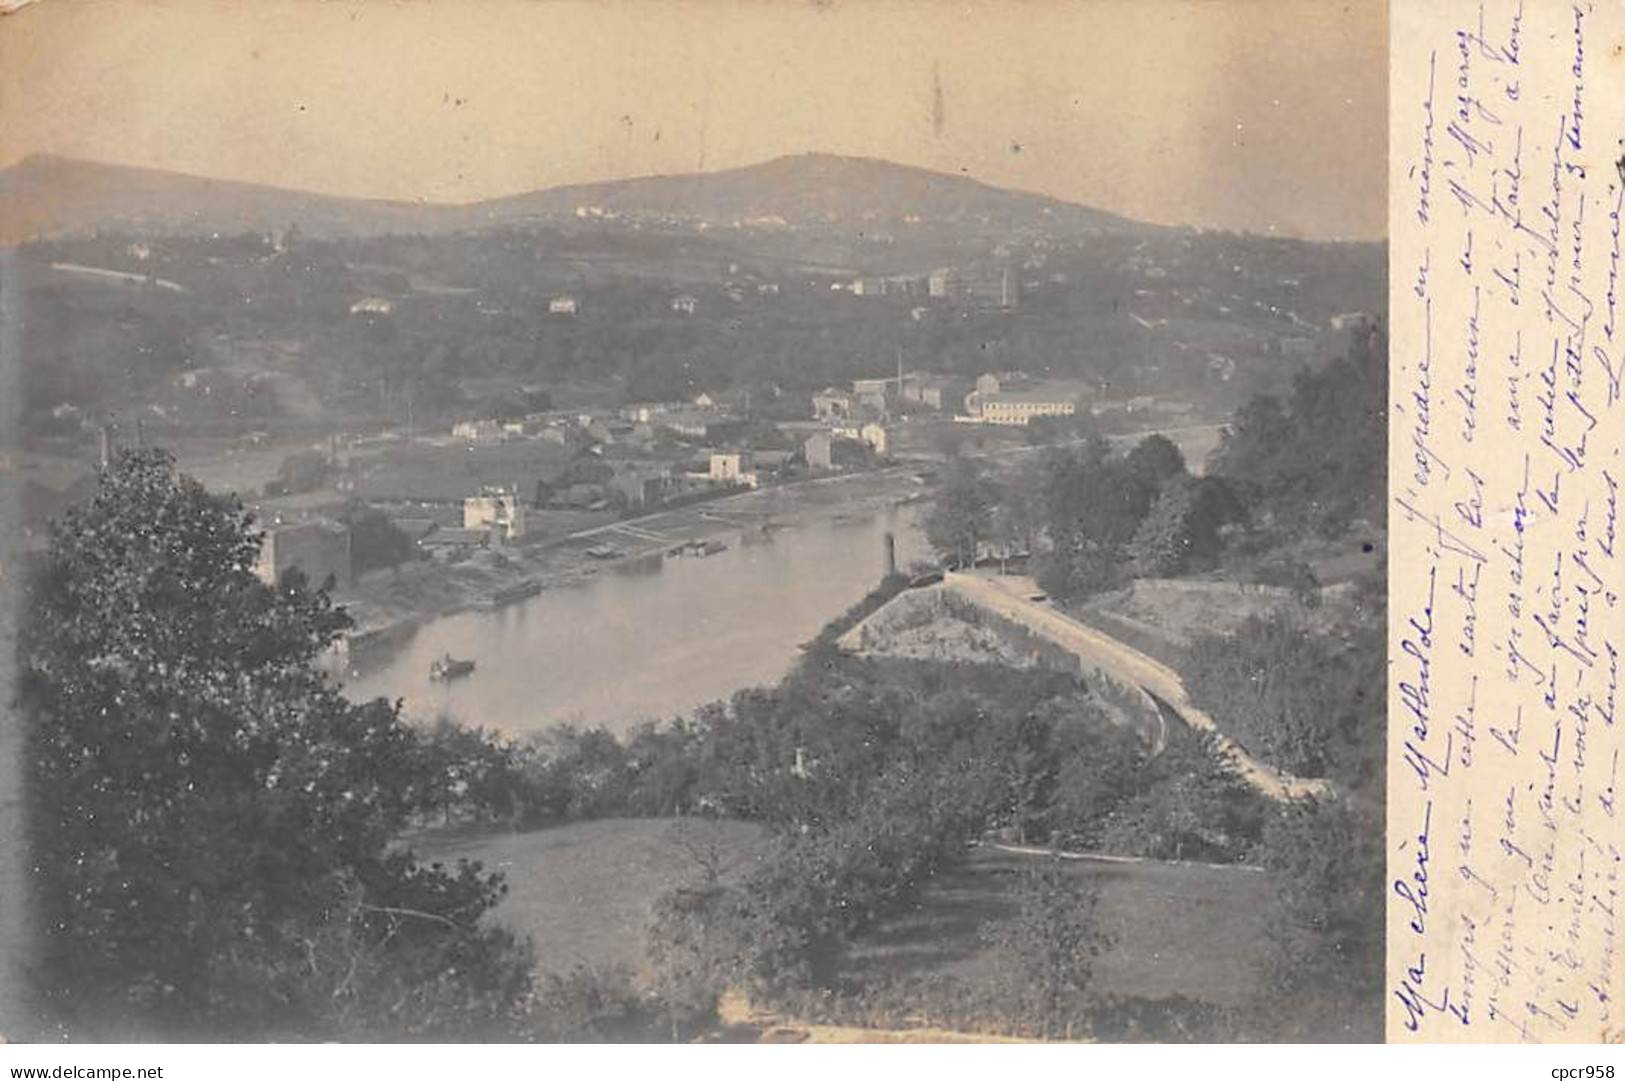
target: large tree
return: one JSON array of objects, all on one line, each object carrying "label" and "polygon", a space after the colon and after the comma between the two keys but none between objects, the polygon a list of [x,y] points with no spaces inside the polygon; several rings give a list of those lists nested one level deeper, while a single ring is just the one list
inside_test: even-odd
[{"label": "large tree", "polygon": [[424,746],[384,700],[353,705],[314,666],[348,620],[295,575],[273,590],[252,574],[259,539],[242,507],[177,474],[167,453],[125,453],[101,475],[98,493],[54,525],[49,549],[32,579],[19,643],[36,899],[46,932],[37,989],[54,1024],[72,1038],[454,1038],[503,1032],[529,987],[528,950],[480,921],[504,887],[475,866],[425,867],[391,845],[406,825],[441,798]]},{"label": "large tree", "polygon": [[1170,480],[1185,475],[1187,469],[1183,454],[1175,443],[1160,433],[1153,433],[1140,440],[1125,456],[1125,465],[1129,470],[1154,487],[1162,489]]},{"label": "large tree", "polygon": [[1375,331],[1354,341],[1347,356],[1295,375],[1289,399],[1258,396],[1238,409],[1212,461],[1212,475],[1227,477],[1252,495],[1268,524],[1285,537],[1311,532],[1336,537],[1356,520],[1380,521],[1385,489],[1386,441],[1372,434],[1384,430],[1387,406],[1387,348],[1384,336]]},{"label": "large tree", "polygon": [[994,538],[993,520],[996,492],[972,459],[959,459],[952,463],[947,481],[924,522],[925,535],[935,549],[959,567],[969,566],[979,557],[982,546]]},{"label": "large tree", "polygon": [[1240,504],[1230,485],[1221,478],[1210,477],[1194,478],[1178,473],[1164,484],[1156,501],[1140,523],[1128,549],[1138,573],[1156,576],[1177,575],[1208,568],[1219,556],[1223,547],[1220,529],[1243,516]]},{"label": "large tree", "polygon": [[1128,466],[1124,458],[1113,457],[1104,443],[1098,441],[1073,452],[1056,452],[1045,461],[1043,498],[1051,550],[1039,566],[1038,580],[1049,591],[1061,597],[1081,596],[1110,586],[1120,576],[1125,559],[1124,551],[1150,510],[1157,493],[1156,485]]},{"label": "large tree", "polygon": [[394,570],[414,557],[416,549],[411,538],[392,522],[386,513],[359,500],[352,500],[345,509],[343,521],[350,532],[353,569],[357,577],[372,569],[388,567]]}]

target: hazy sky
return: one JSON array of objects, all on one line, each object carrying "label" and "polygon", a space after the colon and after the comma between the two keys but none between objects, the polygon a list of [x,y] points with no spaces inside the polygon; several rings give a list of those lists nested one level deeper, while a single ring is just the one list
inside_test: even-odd
[{"label": "hazy sky", "polygon": [[560,184],[641,174],[717,169],[808,150],[887,158],[1062,197],[1146,220],[1321,236],[1380,237],[1386,226],[1386,9],[1381,0],[1084,0],[737,2],[733,0],[365,0],[42,0],[0,20],[0,165],[39,151],[343,194],[458,202]]}]

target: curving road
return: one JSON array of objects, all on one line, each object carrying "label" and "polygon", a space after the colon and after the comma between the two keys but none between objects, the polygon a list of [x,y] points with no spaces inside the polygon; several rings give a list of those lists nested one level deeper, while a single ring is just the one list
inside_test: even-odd
[{"label": "curving road", "polygon": [[1278,800],[1325,795],[1332,790],[1325,780],[1297,778],[1260,762],[1221,731],[1214,719],[1191,702],[1180,675],[1173,669],[1106,634],[1069,617],[1046,602],[1031,599],[1040,594],[1035,582],[1026,576],[991,576],[961,572],[948,572],[943,585],[960,596],[1023,626],[1075,654],[1083,661],[1136,686],[1171,709],[1190,727],[1211,733],[1220,747],[1230,755],[1239,774],[1261,793]]}]

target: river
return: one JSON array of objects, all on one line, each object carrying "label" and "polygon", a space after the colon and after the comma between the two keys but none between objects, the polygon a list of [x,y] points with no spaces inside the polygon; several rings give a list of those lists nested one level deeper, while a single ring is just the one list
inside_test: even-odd
[{"label": "river", "polygon": [[[659,558],[613,565],[583,584],[553,589],[495,611],[461,613],[426,622],[411,639],[350,675],[345,692],[353,698],[402,697],[408,717],[425,721],[444,711],[464,724],[494,727],[516,736],[562,721],[599,725],[621,734],[643,719],[670,719],[742,688],[777,683],[800,655],[799,646],[877,585],[884,571],[884,533],[894,532],[899,566],[930,555],[918,526],[919,506],[812,520],[765,534],[756,530],[721,535],[728,549],[708,557]],[[447,653],[478,662],[472,675],[446,683],[430,680],[430,664]]]}]

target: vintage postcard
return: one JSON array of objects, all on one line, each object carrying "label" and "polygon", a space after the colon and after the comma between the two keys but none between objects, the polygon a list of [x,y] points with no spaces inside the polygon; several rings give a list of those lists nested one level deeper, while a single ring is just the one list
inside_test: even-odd
[{"label": "vintage postcard", "polygon": [[0,17],[0,365],[4,726],[0,733],[0,1032],[8,1042],[1292,1042],[1595,1037],[1613,1023],[1613,489],[1619,104],[1612,16],[1541,5],[1386,5],[1312,0],[424,2],[37,0]]}]

